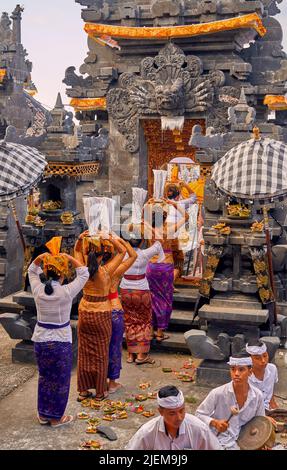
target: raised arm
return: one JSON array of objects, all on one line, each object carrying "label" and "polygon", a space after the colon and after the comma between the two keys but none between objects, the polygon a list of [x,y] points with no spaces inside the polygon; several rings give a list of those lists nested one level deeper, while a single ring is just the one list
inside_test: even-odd
[{"label": "raised arm", "polygon": [[35,265],[39,267],[44,260],[48,253],[48,252],[44,253],[43,253],[38,256],[33,262],[32,264],[34,263]]},{"label": "raised arm", "polygon": [[81,234],[76,242],[74,249],[74,259],[75,259],[83,266],[87,265],[86,264],[86,263],[83,251],[83,239],[88,235],[88,231],[86,231]]},{"label": "raised arm", "polygon": [[65,254],[66,257],[76,269],[82,267],[86,265],[74,257],[71,256],[67,254]]},{"label": "raised arm", "polygon": [[75,268],[76,270],[76,278],[72,282],[67,285],[63,286],[63,287],[70,297],[72,298],[76,297],[78,293],[82,290],[89,278],[89,273],[88,268],[76,259],[73,257],[67,254],[65,254],[65,256],[71,263]]},{"label": "raised arm", "polygon": [[176,223],[168,226],[168,232],[170,235],[174,234],[189,220],[189,216],[187,212],[178,204],[171,200],[169,200],[167,199],[166,201],[168,204],[173,206],[182,216],[182,218]]},{"label": "raised arm", "polygon": [[117,254],[114,258],[105,265],[105,267],[108,273],[112,276],[116,270],[121,264],[127,252],[127,250],[125,246],[119,241],[119,237],[114,234],[109,236],[109,239],[118,253]]},{"label": "raised arm", "polygon": [[124,261],[121,264],[116,270],[113,274],[113,277],[120,277],[133,265],[137,258],[137,254],[136,252],[128,242],[120,238],[119,242],[123,244],[126,249],[127,253],[129,257]]},{"label": "raised arm", "polygon": [[41,287],[42,283],[40,279],[40,274],[44,273],[43,272],[40,266],[41,262],[43,262],[44,259],[47,254],[48,253],[44,253],[40,255],[31,263],[31,264],[28,269],[28,275],[32,293],[34,296],[37,291],[37,289]]}]

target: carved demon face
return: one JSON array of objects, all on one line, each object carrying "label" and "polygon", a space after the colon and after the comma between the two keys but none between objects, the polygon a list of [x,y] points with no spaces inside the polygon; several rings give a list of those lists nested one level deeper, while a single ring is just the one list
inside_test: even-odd
[{"label": "carved demon face", "polygon": [[183,114],[184,110],[184,104],[185,100],[183,80],[179,78],[172,83],[161,84],[155,86],[155,96],[158,113],[163,116],[175,115],[179,115]]}]

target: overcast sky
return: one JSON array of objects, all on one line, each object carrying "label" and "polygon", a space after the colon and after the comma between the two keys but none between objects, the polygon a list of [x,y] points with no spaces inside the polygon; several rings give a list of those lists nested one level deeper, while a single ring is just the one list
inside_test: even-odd
[{"label": "overcast sky", "polygon": [[[32,78],[39,92],[36,98],[44,104],[50,107],[54,105],[58,91],[61,91],[64,104],[70,101],[65,95],[66,86],[62,83],[66,68],[73,65],[78,69],[86,57],[87,51],[87,36],[83,29],[84,24],[81,18],[81,5],[76,4],[74,0],[51,0],[47,1],[39,0],[23,0],[24,11],[22,25],[22,41],[29,54],[29,58],[33,63]],[[283,0],[279,7],[282,13],[276,17],[281,23],[285,32],[284,39],[284,48],[287,53],[287,0]],[[0,0],[0,11],[12,12],[18,0]]]}]

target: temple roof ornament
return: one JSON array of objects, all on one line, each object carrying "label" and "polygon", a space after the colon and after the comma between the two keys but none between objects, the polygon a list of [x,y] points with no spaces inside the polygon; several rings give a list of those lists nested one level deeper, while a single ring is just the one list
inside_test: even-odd
[{"label": "temple roof ornament", "polygon": [[238,104],[229,108],[228,111],[229,122],[231,123],[231,128],[234,130],[245,130],[245,128],[251,129],[254,123],[256,116],[256,112],[254,108],[248,105],[245,94],[244,88],[242,88],[241,93]]},{"label": "temple roof ornament", "polygon": [[223,31],[245,28],[250,28],[255,29],[260,36],[264,36],[266,34],[266,30],[259,15],[255,13],[222,20],[196,24],[179,26],[157,27],[137,27],[119,26],[104,24],[90,23],[86,23],[84,29],[89,36],[94,37],[100,37],[103,35],[119,38],[130,39],[162,39],[181,38],[216,33]]}]

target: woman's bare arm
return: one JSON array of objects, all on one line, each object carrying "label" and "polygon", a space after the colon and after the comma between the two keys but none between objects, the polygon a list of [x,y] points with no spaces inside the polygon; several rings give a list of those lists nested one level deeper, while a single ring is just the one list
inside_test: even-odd
[{"label": "woman's bare arm", "polygon": [[116,270],[113,275],[115,277],[120,277],[133,265],[137,258],[137,254],[136,252],[128,242],[120,238],[119,242],[123,244],[125,247],[129,256],[129,258],[121,263],[121,264]]},{"label": "woman's bare arm", "polygon": [[121,264],[127,252],[126,248],[123,244],[118,241],[119,237],[117,237],[114,233],[112,237],[112,235],[109,236],[109,240],[110,240],[114,247],[118,252],[116,256],[104,266],[106,269],[110,275],[113,275],[116,270]]}]

